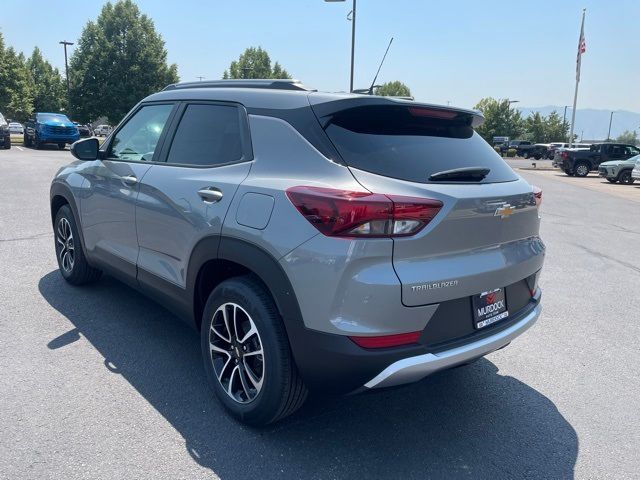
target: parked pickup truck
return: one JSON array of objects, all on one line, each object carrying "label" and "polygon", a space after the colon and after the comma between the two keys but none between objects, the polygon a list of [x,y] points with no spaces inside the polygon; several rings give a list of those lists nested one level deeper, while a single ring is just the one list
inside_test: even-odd
[{"label": "parked pickup truck", "polygon": [[539,160],[546,153],[547,147],[540,144],[534,144],[530,141],[522,140],[513,140],[500,145],[501,154],[504,156],[509,149],[515,149],[517,155],[526,158],[533,157]]},{"label": "parked pickup truck", "polygon": [[640,150],[636,147],[632,145],[616,143],[601,143],[591,145],[590,149],[567,149],[561,152],[561,160],[560,167],[567,175],[571,176],[586,177],[590,171],[597,170],[599,166],[602,162],[613,160],[624,160],[633,156],[640,154]]},{"label": "parked pickup truck", "polygon": [[45,143],[53,143],[58,145],[59,149],[64,149],[66,145],[79,140],[80,134],[78,129],[64,114],[56,113],[36,113],[33,118],[25,123],[24,140],[24,145],[38,149]]}]

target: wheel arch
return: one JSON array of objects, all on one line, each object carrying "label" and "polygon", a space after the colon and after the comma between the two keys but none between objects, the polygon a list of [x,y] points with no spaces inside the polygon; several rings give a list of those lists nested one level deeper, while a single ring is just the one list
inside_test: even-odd
[{"label": "wheel arch", "polygon": [[85,246],[82,225],[82,221],[79,210],[71,189],[67,185],[57,182],[51,184],[50,197],[50,205],[51,221],[53,228],[57,213],[62,206],[68,205],[71,209],[78,227],[80,239],[83,249]]},{"label": "wheel arch", "polygon": [[289,337],[299,328],[304,328],[300,308],[293,288],[286,274],[276,259],[261,247],[251,242],[233,237],[219,236],[205,238],[198,242],[191,255],[188,270],[187,286],[193,300],[193,319],[197,328],[200,324],[204,305],[210,292],[220,283],[228,278],[241,275],[250,274],[254,276],[271,295],[282,318]]}]

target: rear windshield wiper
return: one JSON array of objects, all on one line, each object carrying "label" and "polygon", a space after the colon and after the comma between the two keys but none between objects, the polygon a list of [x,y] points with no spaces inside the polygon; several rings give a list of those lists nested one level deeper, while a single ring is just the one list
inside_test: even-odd
[{"label": "rear windshield wiper", "polygon": [[473,181],[478,182],[482,180],[490,173],[490,169],[485,167],[464,167],[455,169],[437,172],[429,176],[428,180],[433,181],[443,181],[447,180],[462,181]]}]

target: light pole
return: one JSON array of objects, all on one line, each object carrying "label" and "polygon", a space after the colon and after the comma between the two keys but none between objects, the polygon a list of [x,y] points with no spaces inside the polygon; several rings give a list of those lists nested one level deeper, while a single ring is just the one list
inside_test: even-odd
[{"label": "light pole", "polygon": [[68,65],[67,46],[70,46],[74,44],[73,42],[69,42],[65,40],[59,42],[59,44],[62,44],[64,48],[65,64],[65,75],[66,79],[67,89],[68,102],[70,103],[70,84],[68,70]]},{"label": "light pole", "polygon": [[[350,92],[353,92],[354,88],[354,59],[355,41],[356,19],[356,0],[352,0],[351,21],[352,21],[351,44],[351,53],[350,76]],[[325,0],[325,2],[342,2],[346,0]]]},{"label": "light pole", "polygon": [[507,99],[508,103],[507,116],[507,120],[509,120],[509,115],[511,104],[518,103],[519,103],[519,100],[511,100]]},{"label": "light pole", "polygon": [[[566,132],[566,114],[568,106],[564,106],[563,121],[563,133],[565,132]],[[565,142],[566,140],[566,133],[565,133],[564,138]]]},{"label": "light pole", "polygon": [[199,79],[199,81],[202,81],[204,78],[204,76],[197,76],[195,77]]},{"label": "light pole", "polygon": [[611,127],[612,123],[612,118],[614,114],[613,110],[610,115],[610,119],[608,131],[607,140],[610,140]]}]

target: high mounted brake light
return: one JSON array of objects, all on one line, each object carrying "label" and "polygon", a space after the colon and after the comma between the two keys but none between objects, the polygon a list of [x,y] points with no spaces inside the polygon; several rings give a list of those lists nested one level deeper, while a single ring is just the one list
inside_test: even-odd
[{"label": "high mounted brake light", "polygon": [[287,189],[286,195],[301,214],[317,229],[325,235],[339,237],[365,237],[369,238],[409,236],[415,234],[424,228],[435,216],[442,207],[442,201],[432,199],[351,191],[308,186],[298,186]]}]

